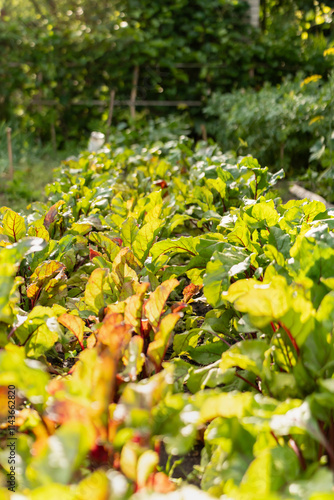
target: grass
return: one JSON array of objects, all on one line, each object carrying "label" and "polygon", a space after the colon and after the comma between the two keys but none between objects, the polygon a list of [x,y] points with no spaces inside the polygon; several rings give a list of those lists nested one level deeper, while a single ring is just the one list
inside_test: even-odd
[{"label": "grass", "polygon": [[45,159],[33,163],[29,160],[15,168],[13,180],[9,180],[3,175],[1,176],[0,195],[0,206],[7,206],[18,212],[24,212],[28,204],[34,201],[44,201],[44,188],[46,184],[52,181],[52,170],[56,167],[58,163],[51,159]]},{"label": "grass", "polygon": [[46,199],[44,191],[45,185],[53,181],[53,169],[59,166],[60,162],[69,156],[77,153],[82,149],[82,145],[76,145],[70,144],[66,150],[54,152],[51,145],[40,145],[34,137],[13,132],[12,137],[13,162],[14,168],[14,176],[13,180],[9,180],[8,175],[8,170],[9,164],[7,147],[6,126],[3,122],[0,126],[0,207],[7,206],[18,212],[26,212],[27,206],[34,201],[45,201]]}]

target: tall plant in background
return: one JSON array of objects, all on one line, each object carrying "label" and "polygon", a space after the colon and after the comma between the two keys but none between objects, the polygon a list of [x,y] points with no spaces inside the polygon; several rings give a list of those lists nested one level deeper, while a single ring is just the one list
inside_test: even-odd
[{"label": "tall plant in background", "polygon": [[[334,71],[332,68],[329,78],[330,99],[329,108],[329,139],[328,139],[330,155],[330,164],[329,166],[331,170],[332,168],[333,163],[332,152],[333,129],[333,87]],[[324,51],[324,57],[330,57],[334,55],[334,48],[329,48]]]}]

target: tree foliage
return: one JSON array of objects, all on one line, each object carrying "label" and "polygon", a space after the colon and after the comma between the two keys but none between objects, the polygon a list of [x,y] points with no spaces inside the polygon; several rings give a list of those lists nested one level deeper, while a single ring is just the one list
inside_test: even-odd
[{"label": "tree foliage", "polygon": [[[16,0],[12,2],[6,1],[1,11],[0,32],[2,96],[0,102],[0,116],[2,120],[17,119],[23,128],[34,130],[44,139],[50,136],[50,124],[54,123],[58,138],[76,136],[84,130],[93,128],[97,120],[106,119],[110,90],[115,89],[117,99],[129,99],[134,66],[139,65],[140,71],[137,95],[139,99],[170,100],[204,100],[215,90],[225,91],[250,86],[260,87],[266,79],[276,84],[286,75],[306,66],[314,73],[324,74],[327,65],[320,56],[324,45],[323,33],[331,26],[330,15],[322,5],[299,6],[294,2],[267,2],[267,26],[263,32],[251,29],[248,22],[248,3],[243,0],[198,0],[194,3],[184,0],[154,1],[120,0],[113,2],[91,2],[87,0],[62,1],[45,0],[41,2]],[[103,101],[101,106],[91,108],[84,103],[91,100]],[[305,40],[301,36],[311,30],[314,25],[318,29]],[[52,107],[43,106],[43,100],[51,101]],[[158,108],[157,113],[166,113],[165,108]],[[73,100],[84,104],[73,107]]]}]

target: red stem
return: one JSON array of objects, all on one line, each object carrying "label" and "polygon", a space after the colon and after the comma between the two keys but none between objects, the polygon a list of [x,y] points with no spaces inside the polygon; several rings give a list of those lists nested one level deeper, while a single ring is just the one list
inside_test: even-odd
[{"label": "red stem", "polygon": [[274,438],[277,444],[278,446],[279,444],[279,442],[277,437],[273,431],[270,431],[270,433]]},{"label": "red stem", "polygon": [[330,467],[333,472],[334,468],[334,422],[332,417],[331,420],[329,430],[329,438],[328,447],[326,447],[329,457]]},{"label": "red stem", "polygon": [[284,330],[288,336],[293,346],[296,351],[298,358],[300,354],[300,350],[298,346],[296,341],[290,331],[285,325],[280,322],[278,322],[279,326],[284,329]]},{"label": "red stem", "polygon": [[262,391],[254,384],[245,378],[240,375],[241,374],[235,373],[235,377],[236,376],[241,379],[248,384],[254,388],[259,392],[262,394]]},{"label": "red stem", "polygon": [[306,464],[304,457],[298,445],[291,435],[289,435],[289,444],[292,449],[295,453],[300,463],[301,468],[305,471],[307,467]]},{"label": "red stem", "polygon": [[[324,448],[322,444],[320,442],[319,446],[318,455],[318,460],[320,460],[323,454],[324,450]],[[324,433],[324,422],[320,421],[318,421],[318,424],[320,429],[322,433],[323,435]]]}]

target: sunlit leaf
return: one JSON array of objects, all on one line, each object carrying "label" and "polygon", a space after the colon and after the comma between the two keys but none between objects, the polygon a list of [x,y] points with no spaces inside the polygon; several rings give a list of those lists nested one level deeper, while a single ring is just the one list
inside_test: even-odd
[{"label": "sunlit leaf", "polygon": [[245,340],[234,345],[224,352],[219,366],[223,373],[224,372],[233,367],[238,367],[242,369],[250,371],[260,376],[262,372],[264,359],[264,355],[268,347],[267,343],[261,340]]},{"label": "sunlit leaf", "polygon": [[36,268],[35,272],[31,275],[30,279],[31,283],[27,289],[27,296],[31,299],[35,298],[41,288],[46,285],[50,280],[58,275],[58,279],[57,277],[56,280],[60,279],[65,269],[65,265],[57,261],[50,260],[45,262]]},{"label": "sunlit leaf", "polygon": [[161,229],[164,224],[164,220],[156,219],[148,222],[142,227],[140,229],[133,245],[133,249],[134,253],[139,260],[144,262],[149,253],[150,249]]},{"label": "sunlit leaf", "polygon": [[64,200],[59,200],[58,202],[51,206],[51,207],[45,216],[44,221],[44,225],[47,230],[49,229],[52,223],[54,223],[58,215],[58,209],[65,203]]},{"label": "sunlit leaf", "polygon": [[123,245],[126,247],[132,248],[133,244],[136,239],[139,229],[137,225],[136,220],[132,217],[130,217],[126,219],[122,225],[121,230],[121,237],[123,241]]},{"label": "sunlit leaf", "polygon": [[83,320],[79,317],[72,314],[69,314],[65,313],[58,317],[58,322],[60,323],[71,331],[79,341],[81,348],[83,348],[83,341],[84,327],[85,325]]},{"label": "sunlit leaf", "polygon": [[89,279],[85,289],[85,303],[93,312],[98,314],[101,308],[105,306],[103,287],[104,281],[106,277],[107,273],[107,269],[95,269],[92,273]]},{"label": "sunlit leaf", "polygon": [[3,221],[3,233],[9,237],[11,241],[16,242],[26,235],[26,227],[24,218],[17,213],[10,209],[7,209],[4,216]]},{"label": "sunlit leaf", "polygon": [[144,342],[143,338],[137,335],[132,337],[122,359],[125,365],[125,369],[120,373],[121,378],[125,381],[134,381],[137,379],[137,375],[141,372],[143,365],[145,361],[145,356],[143,352]]},{"label": "sunlit leaf", "polygon": [[142,311],[145,295],[148,289],[149,285],[148,283],[142,283],[137,287],[136,294],[130,297],[126,300],[126,305],[124,311],[124,319],[126,323],[132,325],[136,333],[139,334],[141,333],[141,327]]},{"label": "sunlit leaf", "polygon": [[152,292],[148,300],[145,305],[145,314],[149,321],[154,327],[158,325],[159,321],[169,295],[178,285],[180,283],[175,279],[171,279],[166,281],[159,286],[157,288],[154,292]]},{"label": "sunlit leaf", "polygon": [[180,317],[179,313],[171,313],[164,317],[160,322],[158,330],[154,337],[154,341],[150,343],[148,347],[147,354],[154,363],[156,367],[160,367],[167,349],[170,338],[173,330]]},{"label": "sunlit leaf", "polygon": [[119,355],[121,351],[125,348],[130,341],[131,337],[131,332],[132,328],[131,325],[125,324],[124,321],[123,315],[115,313],[111,313],[106,316],[103,321],[102,325],[98,331],[98,341],[104,344],[109,346],[115,356]]},{"label": "sunlit leaf", "polygon": [[157,453],[151,450],[146,450],[139,458],[137,464],[137,483],[140,489],[146,485],[146,484],[150,475],[154,472],[159,462],[159,457]]}]

